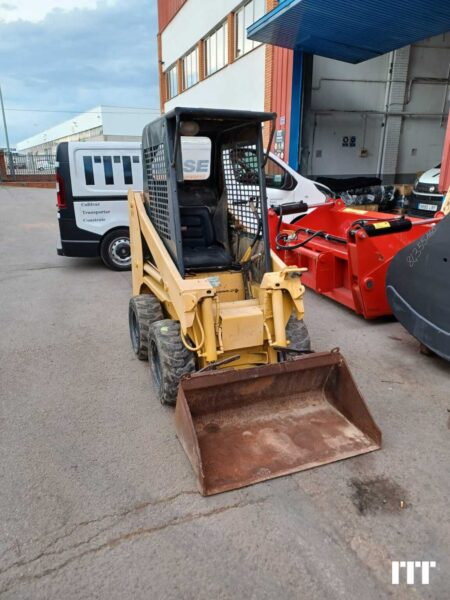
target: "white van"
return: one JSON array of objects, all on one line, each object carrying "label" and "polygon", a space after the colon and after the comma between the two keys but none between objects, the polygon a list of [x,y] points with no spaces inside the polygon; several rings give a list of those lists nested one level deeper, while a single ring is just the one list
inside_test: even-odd
[{"label": "white van", "polygon": [[[57,201],[60,236],[60,243],[57,251],[59,255],[74,257],[100,257],[107,266],[116,270],[130,269],[130,251],[128,222],[127,189],[143,190],[143,173],[141,142],[63,142],[58,145],[56,157]],[[324,203],[331,193],[329,189],[300,175],[275,155],[270,153],[265,166],[265,172],[268,206],[278,206],[284,203],[304,202],[308,204]],[[187,179],[209,177],[211,145],[202,144],[198,138],[183,136],[181,140],[184,170]],[[230,156],[230,165],[243,196],[251,195],[258,177],[254,150],[246,149],[238,155]]]},{"label": "white van", "polygon": [[[304,202],[309,205],[324,203],[333,193],[329,188],[304,177],[298,173],[273,153],[269,153],[264,169],[267,195],[267,205],[276,207],[282,204]],[[239,151],[239,156],[235,151],[234,155],[230,155],[230,160],[237,183],[242,186],[242,196],[245,196],[245,186],[249,186],[249,193],[258,179],[256,150],[246,148]],[[286,221],[292,220],[295,216],[285,217]]]},{"label": "white van", "polygon": [[63,142],[58,145],[56,155],[57,202],[60,236],[60,243],[57,251],[59,255],[74,257],[100,257],[107,266],[116,270],[125,270],[130,268],[130,249],[128,225],[127,189],[143,190],[143,182],[140,142]]}]

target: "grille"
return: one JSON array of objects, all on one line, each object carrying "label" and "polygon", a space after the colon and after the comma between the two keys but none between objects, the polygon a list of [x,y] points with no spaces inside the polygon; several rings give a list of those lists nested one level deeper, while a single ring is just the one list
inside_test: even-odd
[{"label": "grille", "polygon": [[[439,192],[438,187],[438,181],[435,183],[431,184],[418,182],[415,187],[415,191],[421,193],[427,193],[434,194],[438,195]],[[433,191],[430,190],[430,188],[433,188]]]},{"label": "grille", "polygon": [[416,208],[409,208],[407,212],[408,215],[410,216],[422,218],[433,218],[435,214],[435,211],[430,211],[420,210]]},{"label": "grille", "polygon": [[256,146],[244,143],[239,143],[222,150],[222,155],[225,185],[228,199],[228,209],[234,219],[234,228],[238,231],[254,235],[258,232],[261,215],[261,193],[258,174],[258,157],[256,151]]},{"label": "grille", "polygon": [[425,203],[434,205],[439,206],[441,203],[443,198],[442,194],[436,195],[419,195],[415,193],[413,193],[412,202],[417,204],[421,203]]},{"label": "grille", "polygon": [[160,144],[143,150],[146,180],[148,191],[148,195],[146,199],[147,208],[150,219],[160,235],[169,241],[171,239],[169,226],[170,222],[168,199],[168,175],[166,167],[164,151],[164,145]]}]

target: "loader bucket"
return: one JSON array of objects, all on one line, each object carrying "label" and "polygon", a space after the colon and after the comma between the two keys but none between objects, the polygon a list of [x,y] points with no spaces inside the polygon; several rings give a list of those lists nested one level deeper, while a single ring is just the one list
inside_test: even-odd
[{"label": "loader bucket", "polygon": [[379,449],[381,445],[381,433],[370,414],[343,358],[338,351],[307,355],[288,362],[240,370],[231,369],[200,373],[182,379],[179,388],[175,416],[177,434],[195,472],[199,489],[203,495],[210,495],[234,489]]}]

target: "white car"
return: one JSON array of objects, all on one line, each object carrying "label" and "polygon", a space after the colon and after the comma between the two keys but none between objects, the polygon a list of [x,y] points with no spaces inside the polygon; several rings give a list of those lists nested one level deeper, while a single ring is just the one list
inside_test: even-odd
[{"label": "white car", "polygon": [[39,171],[47,171],[51,172],[55,170],[56,166],[54,162],[45,158],[40,160],[37,156],[37,158],[35,158],[36,169]]},{"label": "white car", "polygon": [[441,208],[443,199],[443,194],[439,192],[440,164],[433,168],[428,170],[421,175],[415,182],[412,197],[409,202],[408,214],[415,217],[430,218]]}]

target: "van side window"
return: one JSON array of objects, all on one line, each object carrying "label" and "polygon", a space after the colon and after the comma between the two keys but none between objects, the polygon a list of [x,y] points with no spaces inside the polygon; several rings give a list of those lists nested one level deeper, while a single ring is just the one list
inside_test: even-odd
[{"label": "van side window", "polygon": [[86,185],[94,185],[93,160],[92,162],[92,156],[84,156],[83,159],[84,167],[85,179]]},{"label": "van side window", "polygon": [[125,184],[129,185],[133,184],[132,169],[131,164],[131,160],[130,156],[123,156],[122,159],[124,176],[124,180]]},{"label": "van side window", "polygon": [[[235,174],[236,180],[240,183],[246,185],[258,185],[258,162],[255,150],[243,148],[231,151],[230,156]],[[292,190],[296,187],[296,183],[293,177],[280,165],[268,156],[264,169],[266,187],[288,191]]]},{"label": "van side window", "polygon": [[284,169],[284,168],[269,157],[264,168],[266,184],[267,187],[289,191],[292,190],[296,187],[296,183],[290,173]]},{"label": "van side window", "polygon": [[258,162],[256,154],[252,149],[242,148],[238,148],[230,151],[230,158],[232,163],[235,176],[237,182],[246,185],[258,185]]},{"label": "van side window", "polygon": [[114,185],[114,181],[112,164],[112,160],[111,156],[103,156],[103,160],[105,179],[105,184],[108,185]]}]

